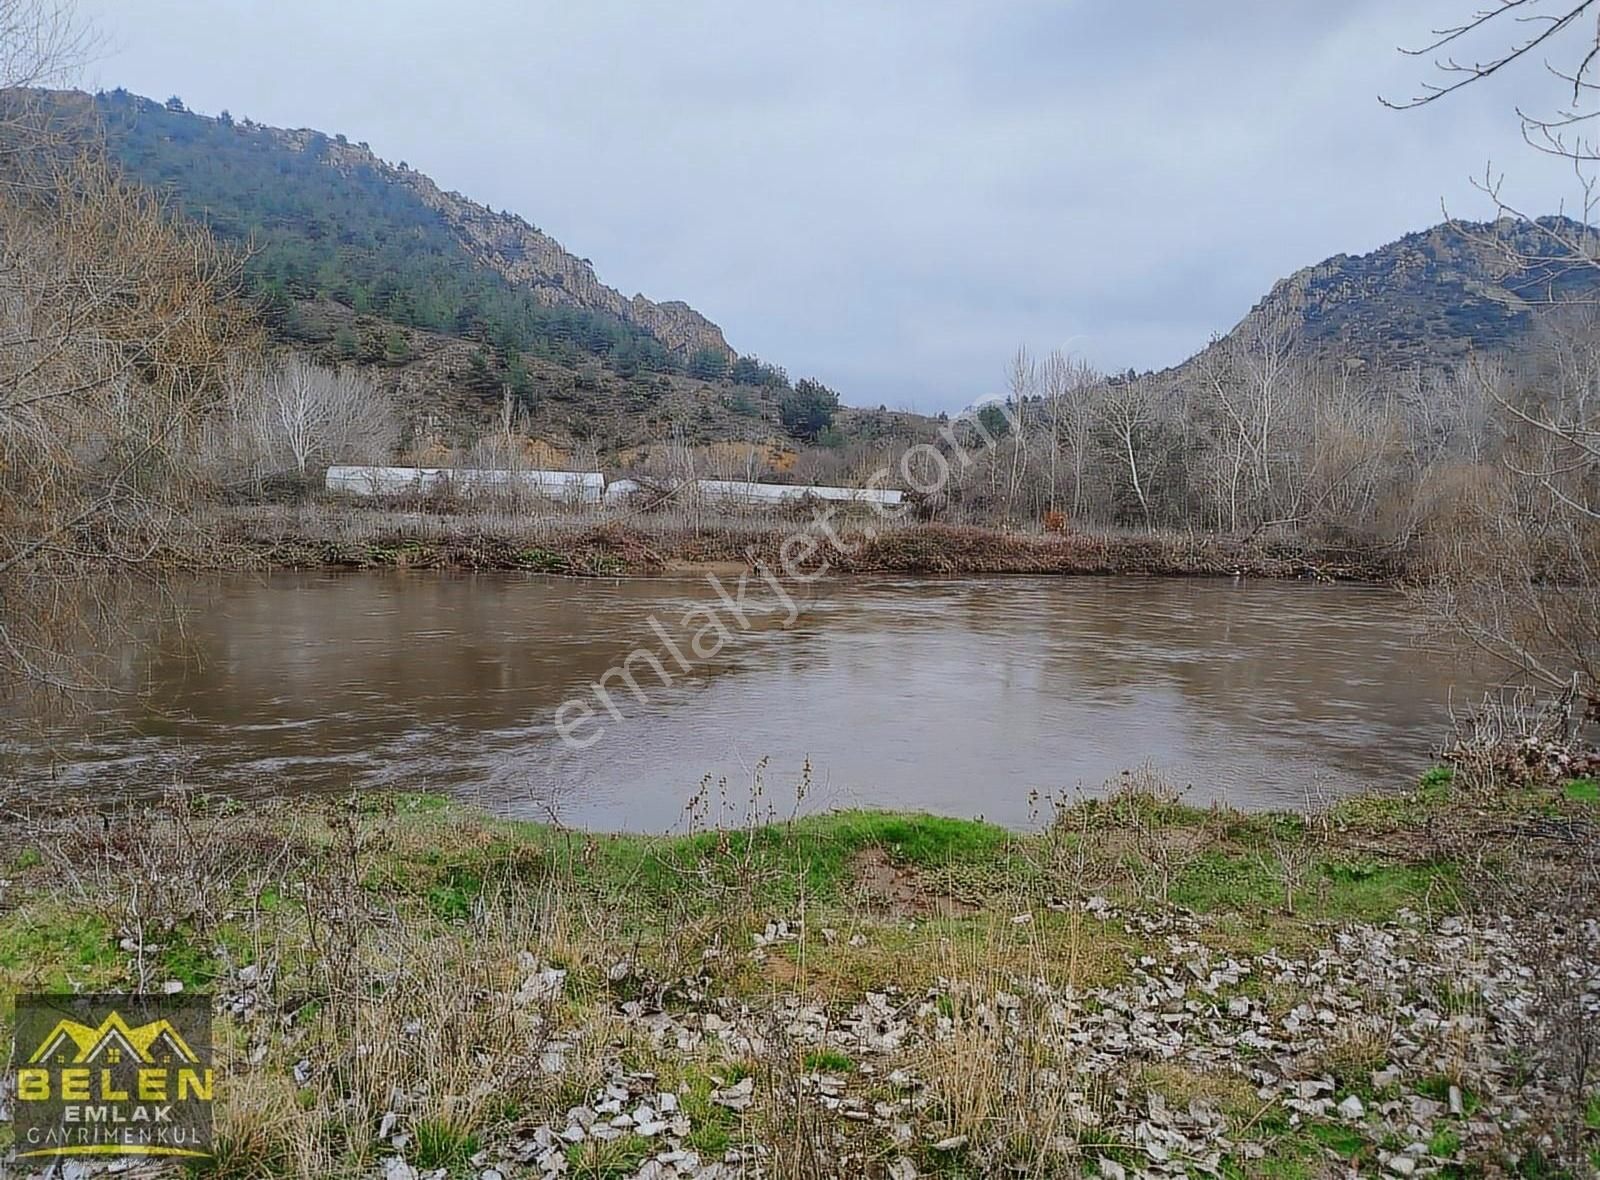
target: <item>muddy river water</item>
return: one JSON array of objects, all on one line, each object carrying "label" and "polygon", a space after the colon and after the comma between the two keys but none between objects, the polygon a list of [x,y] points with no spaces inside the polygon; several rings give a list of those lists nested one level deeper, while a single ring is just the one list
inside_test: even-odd
[{"label": "muddy river water", "polygon": [[802,784],[807,808],[859,805],[914,808],[1026,826],[1038,815],[1036,797],[1096,790],[1123,771],[1149,764],[1197,803],[1220,799],[1249,809],[1293,805],[1366,787],[1395,788],[1424,768],[1445,730],[1449,701],[1466,704],[1475,686],[1450,658],[1420,646],[1418,624],[1399,595],[1381,588],[1242,581],[1123,578],[871,579],[820,584],[788,603],[762,591],[730,606],[705,578],[600,581],[493,575],[319,573],[230,578],[187,587],[181,625],[135,627],[117,661],[117,692],[71,720],[10,716],[0,749],[15,791],[147,794],[177,783],[251,796],[387,787],[449,791],[508,814],[604,829],[671,830],[693,798],[738,811],[759,788],[763,808],[787,815]]}]

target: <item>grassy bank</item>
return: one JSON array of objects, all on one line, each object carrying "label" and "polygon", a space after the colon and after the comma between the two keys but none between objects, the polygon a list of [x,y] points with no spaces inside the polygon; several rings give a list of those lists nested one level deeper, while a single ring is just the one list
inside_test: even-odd
[{"label": "grassy bank", "polygon": [[1505,789],[1471,788],[1441,770],[1406,797],[1358,799],[1313,816],[1191,809],[1133,778],[1108,800],[1057,806],[1036,834],[920,815],[841,813],[670,838],[591,835],[490,819],[428,796],[245,806],[181,796],[134,815],[80,814],[11,822],[0,934],[0,979],[7,990],[177,987],[214,993],[218,1012],[219,1158],[204,1170],[220,1176],[1029,1176],[1213,1174],[1227,1176],[1574,1174],[1600,1163],[1595,918],[1600,805],[1591,781]]},{"label": "grassy bank", "polygon": [[[810,514],[798,509],[786,514],[576,512],[539,516],[498,513],[405,512],[335,503],[219,510],[207,522],[208,548],[186,560],[268,568],[421,568],[513,570],[591,576],[654,574],[700,568],[742,568],[757,560],[780,569],[779,547],[794,531],[805,528]],[[841,544],[825,543],[816,559],[837,574],[913,574],[943,576],[999,574],[1124,574],[1390,581],[1404,573],[1401,554],[1389,549],[1328,548],[1290,540],[1255,540],[1177,532],[1020,533],[915,522],[888,526],[858,517],[831,522]]]}]

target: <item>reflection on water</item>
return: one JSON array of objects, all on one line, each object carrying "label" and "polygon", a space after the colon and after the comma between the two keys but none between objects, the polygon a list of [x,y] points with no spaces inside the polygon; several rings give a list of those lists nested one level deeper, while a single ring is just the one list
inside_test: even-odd
[{"label": "reflection on water", "polygon": [[145,691],[109,699],[93,717],[45,733],[14,725],[4,744],[22,792],[155,791],[176,782],[248,795],[383,786],[453,790],[508,813],[605,828],[669,829],[708,773],[742,798],[762,760],[768,796],[788,799],[809,763],[813,806],[866,805],[918,808],[1026,825],[1030,793],[1086,790],[1147,759],[1202,801],[1218,799],[1253,808],[1302,803],[1308,794],[1396,785],[1423,767],[1441,732],[1453,669],[1445,658],[1419,649],[1402,600],[1384,589],[1275,583],[1127,578],[851,581],[815,588],[792,628],[763,619],[664,689],[643,669],[648,702],[617,695],[624,717],[587,751],[569,751],[554,739],[554,712],[640,644],[661,652],[648,619],[674,626],[690,608],[717,601],[703,580],[578,581],[524,577],[385,573],[280,575],[194,587],[184,628],[123,653],[123,687]]}]

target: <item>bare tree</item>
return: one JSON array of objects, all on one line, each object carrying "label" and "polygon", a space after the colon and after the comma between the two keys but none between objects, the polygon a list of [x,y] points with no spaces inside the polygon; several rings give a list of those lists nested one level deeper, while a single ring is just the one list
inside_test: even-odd
[{"label": "bare tree", "polygon": [[1015,419],[1010,441],[1011,457],[1005,511],[1007,520],[1013,520],[1022,476],[1027,464],[1028,403],[1035,395],[1039,380],[1039,367],[1028,349],[1022,345],[1013,355],[1006,373],[1009,400],[1014,410]]},{"label": "bare tree", "polygon": [[[1583,100],[1600,88],[1590,78],[1600,56],[1600,23],[1583,19],[1594,11],[1600,0],[1489,0],[1458,23],[1434,30],[1425,43],[1401,52],[1433,60],[1442,82],[1424,81],[1418,94],[1404,101],[1380,100],[1399,110],[1429,105],[1475,83],[1480,83],[1538,53],[1552,74],[1565,85],[1567,105],[1545,116],[1518,109],[1527,141],[1541,150],[1581,159],[1596,159],[1594,144],[1583,132],[1600,111],[1582,111]],[[1566,51],[1566,64],[1554,64],[1551,54]]]},{"label": "bare tree", "polygon": [[[1534,380],[1509,381],[1505,374],[1480,368],[1473,373],[1484,402],[1499,411],[1505,435],[1499,477],[1475,487],[1468,514],[1473,548],[1457,547],[1424,593],[1451,630],[1525,675],[1586,699],[1591,712],[1600,706],[1600,386],[1600,326],[1592,317],[1566,318],[1555,340],[1546,342]],[[1565,106],[1548,115],[1518,110],[1526,139],[1537,149],[1573,160],[1582,193],[1582,219],[1527,219],[1501,196],[1501,182],[1487,173],[1481,185],[1501,216],[1517,217],[1526,233],[1494,235],[1507,272],[1529,276],[1532,297],[1560,303],[1569,272],[1600,270],[1600,251],[1589,223],[1596,206],[1596,185],[1583,166],[1600,158],[1589,129],[1600,109],[1587,109],[1599,89],[1591,75],[1600,56],[1600,25],[1584,17],[1600,14],[1596,1],[1499,0],[1412,52],[1443,56],[1437,64],[1446,81],[1430,84],[1405,107],[1433,103],[1472,84],[1484,82],[1537,51],[1563,85]],[[1497,47],[1462,61],[1464,48],[1491,37]]]},{"label": "bare tree", "polygon": [[64,605],[93,584],[96,574],[140,568],[160,548],[182,537],[177,523],[191,504],[184,457],[205,411],[220,392],[229,353],[253,344],[248,319],[235,298],[240,267],[202,231],[170,217],[157,198],[124,180],[106,158],[84,100],[16,89],[57,79],[83,41],[59,6],[22,1],[0,5],[0,506],[0,686],[25,681],[70,689],[80,680],[65,653],[82,614]]},{"label": "bare tree", "polygon": [[1158,419],[1155,385],[1149,377],[1138,377],[1109,383],[1099,405],[1101,425],[1109,436],[1109,450],[1115,462],[1120,464],[1139,507],[1146,528],[1155,528],[1151,500],[1154,460],[1152,438]]},{"label": "bare tree", "polygon": [[379,462],[390,457],[398,441],[399,422],[391,401],[369,378],[351,369],[331,370],[291,353],[264,367],[249,368],[235,376],[240,383],[232,392],[226,414],[241,429],[241,444],[263,472],[292,471],[304,481],[313,467],[341,461]]},{"label": "bare tree", "polygon": [[1056,350],[1050,353],[1043,365],[1042,376],[1044,411],[1049,438],[1049,480],[1047,492],[1048,504],[1053,509],[1058,507],[1063,447],[1072,482],[1070,513],[1073,519],[1081,519],[1084,511],[1084,495],[1087,467],[1093,444],[1097,396],[1104,383],[1104,379],[1080,359]]},{"label": "bare tree", "polygon": [[1227,337],[1214,341],[1200,356],[1195,367],[1194,393],[1199,424],[1210,445],[1213,498],[1219,526],[1235,532],[1247,525],[1259,526],[1283,511],[1283,485],[1290,479],[1287,435],[1291,425],[1304,425],[1304,413],[1296,424],[1293,411],[1306,409],[1300,396],[1307,385],[1296,358],[1296,326],[1291,312],[1255,312]]}]

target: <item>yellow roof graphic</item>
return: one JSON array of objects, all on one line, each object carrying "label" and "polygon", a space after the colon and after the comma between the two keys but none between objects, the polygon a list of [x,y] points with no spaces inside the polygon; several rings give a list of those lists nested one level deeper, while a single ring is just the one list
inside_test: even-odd
[{"label": "yellow roof graphic", "polygon": [[116,1041],[125,1044],[144,1062],[153,1063],[155,1044],[165,1038],[173,1052],[184,1061],[198,1064],[199,1058],[168,1019],[162,1019],[132,1028],[117,1011],[112,1011],[97,1028],[69,1019],[62,1019],[51,1031],[30,1059],[30,1064],[39,1062],[50,1056],[63,1037],[71,1042],[75,1050],[74,1063],[90,1060],[105,1041]]}]

